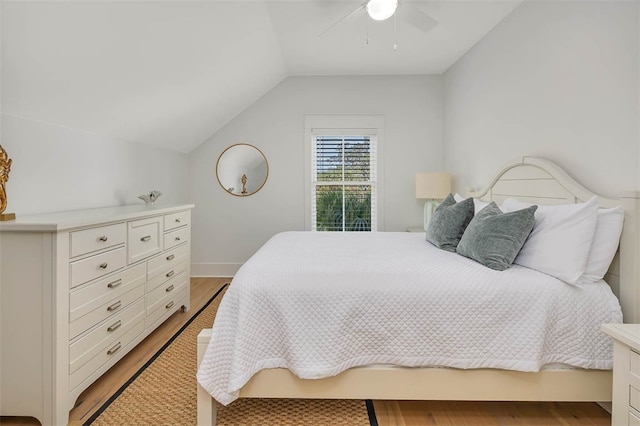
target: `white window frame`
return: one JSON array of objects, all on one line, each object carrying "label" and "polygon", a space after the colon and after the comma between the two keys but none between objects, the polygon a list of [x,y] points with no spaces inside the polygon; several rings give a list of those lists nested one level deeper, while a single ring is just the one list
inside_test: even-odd
[{"label": "white window frame", "polygon": [[305,219],[305,230],[311,231],[313,222],[313,204],[315,197],[315,185],[313,181],[314,141],[315,136],[354,135],[371,136],[375,138],[375,157],[372,162],[376,164],[375,210],[372,216],[372,231],[384,231],[384,116],[380,114],[365,115],[335,114],[308,114],[304,116],[305,130],[304,144],[305,162]]}]

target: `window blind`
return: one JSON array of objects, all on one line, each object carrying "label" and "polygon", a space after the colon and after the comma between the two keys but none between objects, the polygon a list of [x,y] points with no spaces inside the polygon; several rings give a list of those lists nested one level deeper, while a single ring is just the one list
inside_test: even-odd
[{"label": "window blind", "polygon": [[321,231],[373,231],[377,230],[376,217],[376,137],[371,135],[323,135],[313,137],[312,162],[312,230]]}]

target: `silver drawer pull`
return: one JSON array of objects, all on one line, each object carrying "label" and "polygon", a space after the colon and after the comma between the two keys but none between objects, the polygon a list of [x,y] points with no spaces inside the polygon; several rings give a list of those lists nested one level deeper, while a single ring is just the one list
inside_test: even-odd
[{"label": "silver drawer pull", "polygon": [[178,218],[176,218],[175,221],[175,223],[179,223],[182,221]]},{"label": "silver drawer pull", "polygon": [[108,328],[107,330],[108,332],[112,332],[118,329],[122,324],[121,325],[121,320],[118,320],[118,321],[109,327]]},{"label": "silver drawer pull", "polygon": [[109,288],[113,288],[117,287],[122,284],[122,279],[119,279],[115,281],[108,284],[107,287]]},{"label": "silver drawer pull", "polygon": [[174,304],[174,302],[172,301],[168,303],[165,307],[166,309],[170,309]]},{"label": "silver drawer pull", "polygon": [[103,235],[104,236],[99,237],[98,240],[102,242],[106,242],[108,239],[108,237]]},{"label": "silver drawer pull", "polygon": [[171,292],[174,288],[174,285],[172,285],[170,286],[164,290],[167,292]]},{"label": "silver drawer pull", "polygon": [[104,262],[105,263],[102,263],[98,266],[102,269],[106,269],[108,267],[108,263]]},{"label": "silver drawer pull", "polygon": [[167,278],[172,276],[174,275],[174,271],[173,270],[169,272],[166,274],[166,276]]},{"label": "silver drawer pull", "polygon": [[108,307],[107,308],[108,311],[110,312],[115,310],[121,307],[121,301],[118,301]]},{"label": "silver drawer pull", "polygon": [[152,236],[148,235],[143,237],[140,239],[140,241],[145,242],[149,241],[150,239],[151,241],[151,237]]},{"label": "silver drawer pull", "polygon": [[167,262],[168,261],[170,261],[174,259],[176,257],[174,256],[176,255],[172,254],[166,257]]},{"label": "silver drawer pull", "polygon": [[175,237],[175,241],[179,241],[182,239],[179,237]]},{"label": "silver drawer pull", "polygon": [[121,349],[121,342],[118,342],[117,344],[112,347],[112,348],[107,351],[107,355],[112,355],[117,352]]}]

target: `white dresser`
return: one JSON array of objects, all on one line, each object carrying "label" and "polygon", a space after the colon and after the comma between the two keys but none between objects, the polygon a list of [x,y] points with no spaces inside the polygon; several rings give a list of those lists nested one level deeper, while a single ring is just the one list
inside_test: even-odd
[{"label": "white dresser", "polygon": [[192,205],[134,205],[19,217],[14,221],[0,223],[0,416],[33,416],[45,425],[67,425],[69,413],[79,394],[178,309],[189,309],[190,245],[190,221]]},{"label": "white dresser", "polygon": [[604,324],[601,330],[614,338],[614,362],[612,406],[613,404],[612,426],[640,426],[640,324]]}]

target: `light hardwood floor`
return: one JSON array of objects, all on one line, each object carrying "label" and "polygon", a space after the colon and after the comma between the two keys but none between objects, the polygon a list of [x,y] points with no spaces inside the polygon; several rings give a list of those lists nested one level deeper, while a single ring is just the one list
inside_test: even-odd
[{"label": "light hardwood floor", "polygon": [[589,426],[611,426],[611,416],[603,409],[595,403],[518,402],[480,402],[458,401],[374,401],[374,406],[377,419],[380,426],[426,426],[430,425],[449,426],[471,425],[476,426],[507,426],[516,425],[531,426],[535,425],[544,426],[562,425]]},{"label": "light hardwood floor", "polygon": [[[484,402],[432,401],[374,401],[374,405],[379,426],[475,425],[582,425],[611,425],[611,416],[596,403]],[[230,278],[191,278],[191,310],[186,313],[178,312],[171,317],[84,392],[79,397],[74,408],[70,413],[70,425],[76,426],[81,425],[87,420],[181,328],[210,298]],[[37,421],[28,418],[2,417],[0,421],[1,425],[38,425]]]}]

